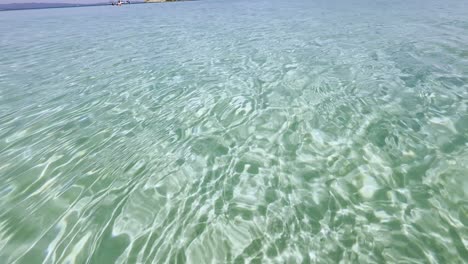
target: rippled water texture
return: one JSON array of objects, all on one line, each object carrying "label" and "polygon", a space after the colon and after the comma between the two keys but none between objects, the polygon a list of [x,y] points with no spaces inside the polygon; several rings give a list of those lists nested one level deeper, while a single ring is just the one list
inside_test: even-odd
[{"label": "rippled water texture", "polygon": [[336,263],[462,263],[468,261],[468,1],[278,1],[207,1],[177,3],[4,12],[0,13],[0,257],[2,263]]}]

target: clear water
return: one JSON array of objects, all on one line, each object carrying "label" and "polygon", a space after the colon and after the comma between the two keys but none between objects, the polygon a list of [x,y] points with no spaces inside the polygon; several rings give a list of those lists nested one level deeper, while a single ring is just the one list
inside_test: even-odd
[{"label": "clear water", "polygon": [[336,263],[465,263],[468,259],[468,1],[304,1],[240,1],[200,1],[163,4],[0,12],[0,258],[2,263]]}]

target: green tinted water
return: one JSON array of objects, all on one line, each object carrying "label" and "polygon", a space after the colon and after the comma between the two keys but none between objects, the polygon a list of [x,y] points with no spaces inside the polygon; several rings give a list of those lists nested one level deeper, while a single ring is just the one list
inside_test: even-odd
[{"label": "green tinted water", "polygon": [[1,263],[340,263],[462,263],[468,261],[468,110],[468,10],[466,1],[274,1],[201,1],[164,4],[6,12],[0,13],[0,254]]}]

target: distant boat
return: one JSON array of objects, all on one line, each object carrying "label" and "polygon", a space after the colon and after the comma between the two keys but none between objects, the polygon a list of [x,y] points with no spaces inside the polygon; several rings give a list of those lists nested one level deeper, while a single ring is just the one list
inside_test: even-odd
[{"label": "distant boat", "polygon": [[131,4],[131,2],[129,0],[125,1],[120,0],[116,2],[111,2],[111,5],[114,6],[121,6],[125,4]]}]

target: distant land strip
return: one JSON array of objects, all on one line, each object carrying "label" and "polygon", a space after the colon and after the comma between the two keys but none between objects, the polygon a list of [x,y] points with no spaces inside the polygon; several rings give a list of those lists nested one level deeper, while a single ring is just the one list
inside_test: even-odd
[{"label": "distant land strip", "polygon": [[[42,3],[38,2],[38,3],[34,2],[30,3],[18,3],[4,4],[0,4],[0,11],[26,10],[31,9],[38,9],[59,8],[82,7],[96,6],[115,5],[117,4],[118,0],[110,0],[107,2],[103,2],[91,4],[67,3]],[[130,3],[125,3],[128,1],[124,0],[122,2],[123,5],[129,4],[133,4],[156,3],[171,2],[186,1],[197,1],[195,0],[134,0],[130,0]]]}]

